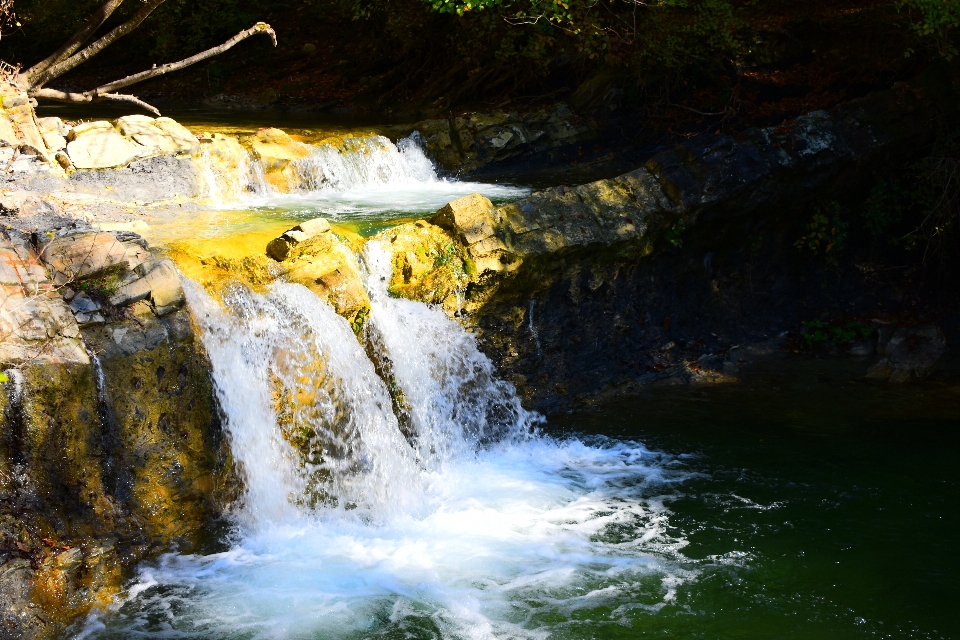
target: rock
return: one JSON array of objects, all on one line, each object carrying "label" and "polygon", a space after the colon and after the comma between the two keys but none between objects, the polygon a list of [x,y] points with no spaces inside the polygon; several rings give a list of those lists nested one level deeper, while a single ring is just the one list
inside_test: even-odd
[{"label": "rock", "polygon": [[125,166],[137,159],[150,154],[148,150],[125,137],[108,122],[95,122],[78,125],[71,130],[71,137],[67,147],[67,153],[73,165],[79,169],[105,169]]},{"label": "rock", "polygon": [[57,117],[46,117],[44,118],[38,118],[37,121],[38,127],[42,134],[53,133],[66,137],[70,129],[63,121],[63,120]]},{"label": "rock", "polygon": [[310,148],[303,144],[293,140],[290,136],[281,130],[273,128],[259,130],[256,134],[247,137],[242,140],[243,145],[248,149],[260,163],[263,169],[266,180],[277,189],[284,192],[289,191],[289,185],[293,183],[295,169],[292,165],[295,161],[308,157],[311,153]]},{"label": "rock", "polygon": [[60,134],[55,132],[46,132],[42,134],[42,138],[47,148],[51,152],[55,152],[66,148],[67,144],[66,138]]},{"label": "rock", "polygon": [[419,133],[427,151],[442,168],[448,171],[472,172],[491,164],[526,154],[538,153],[564,145],[595,137],[596,125],[574,114],[567,105],[560,103],[551,109],[521,115],[501,112],[478,114],[467,114],[454,118],[421,121],[411,127]]},{"label": "rock", "polygon": [[75,314],[86,313],[90,313],[100,311],[101,305],[89,297],[85,292],[81,292],[73,297],[69,305],[71,309]]},{"label": "rock", "polygon": [[467,248],[478,272],[503,270],[506,264],[500,259],[507,247],[495,234],[495,209],[491,201],[480,194],[475,193],[452,201],[438,211],[431,219],[431,223],[454,233]]},{"label": "rock", "polygon": [[131,274],[130,278],[125,279],[117,289],[116,293],[110,298],[110,303],[114,306],[126,306],[148,298],[151,292],[151,284],[144,278]]},{"label": "rock", "polygon": [[350,322],[356,332],[360,330],[369,312],[370,304],[352,250],[331,231],[328,221],[322,218],[305,221],[269,243],[267,250],[270,257],[281,262],[280,268],[285,270],[286,279],[290,282],[302,284],[313,291],[317,296],[333,305],[336,311]]},{"label": "rock", "polygon": [[127,269],[128,261],[127,248],[114,234],[102,232],[93,232],[53,238],[45,241],[41,237],[39,243],[41,247],[40,257],[53,271],[55,284],[61,285],[114,271],[123,271]]},{"label": "rock", "polygon": [[331,228],[329,222],[321,217],[303,222],[268,243],[266,249],[267,255],[279,262],[286,260],[291,255],[291,251],[299,244],[319,235],[330,232]]},{"label": "rock", "polygon": [[477,269],[462,246],[441,228],[425,221],[418,221],[397,226],[379,233],[370,240],[380,242],[383,248],[392,253],[392,273],[388,288],[391,294],[442,306],[450,315],[458,310],[457,291],[465,288],[477,274]]},{"label": "rock", "polygon": [[879,329],[878,346],[878,354],[882,357],[867,372],[867,378],[888,381],[892,383],[902,383],[927,377],[936,367],[943,355],[947,352],[946,341],[943,335],[935,325],[928,324],[909,327],[883,327]]},{"label": "rock", "polygon": [[0,235],[0,361],[9,364],[21,362],[60,362],[87,363],[89,359],[79,339],[80,333],[74,315],[54,289],[43,266],[25,235],[9,231]]},{"label": "rock", "polygon": [[93,312],[89,313],[76,313],[77,324],[82,327],[84,326],[91,325],[104,324],[105,322],[103,315],[97,312]]},{"label": "rock", "polygon": [[150,290],[149,298],[156,314],[162,316],[177,310],[185,304],[185,295],[183,291],[178,272],[173,262],[167,258],[144,264],[138,267],[136,271],[149,286]]},{"label": "rock", "polygon": [[199,143],[197,138],[184,127],[170,118],[159,118],[155,119],[142,115],[124,116],[116,121],[117,127],[121,133],[149,150],[153,154],[165,154],[169,155],[192,154],[199,150]]},{"label": "rock", "polygon": [[201,168],[190,159],[162,155],[134,161],[124,168],[74,172],[69,178],[71,189],[125,202],[149,203],[180,198],[193,198],[201,195],[204,183]]}]

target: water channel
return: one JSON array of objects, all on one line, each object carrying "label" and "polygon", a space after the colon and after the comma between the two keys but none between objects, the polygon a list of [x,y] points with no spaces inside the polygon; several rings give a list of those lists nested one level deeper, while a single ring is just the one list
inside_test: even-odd
[{"label": "water channel", "polygon": [[[960,620],[951,608],[959,597],[960,469],[956,463],[960,425],[960,387],[936,382],[894,389],[861,381],[864,363],[800,357],[745,374],[739,384],[655,391],[568,414],[544,417],[526,410],[461,325],[421,303],[389,297],[382,283],[390,264],[376,243],[368,243],[357,258],[365,275],[379,358],[388,358],[409,406],[415,437],[405,437],[392,410],[389,391],[347,323],[303,286],[278,283],[259,293],[238,287],[218,301],[196,283],[185,281],[191,313],[202,332],[234,457],[244,471],[245,499],[229,513],[230,527],[201,554],[170,553],[142,565],[116,604],[76,624],[69,636],[81,638],[472,638],[960,638]],[[477,190],[500,202],[528,193],[526,184],[476,184],[439,176],[412,136],[345,159],[320,150],[312,157],[313,182],[293,194],[252,189],[180,220],[157,219],[146,234],[153,243],[235,244],[238,252],[256,249],[298,220],[323,216],[366,237],[399,220],[426,216],[451,199]],[[292,424],[313,434],[316,454],[305,462],[279,434]],[[279,417],[271,393],[277,380],[309,399]],[[177,114],[185,124],[198,128],[215,124]]]}]

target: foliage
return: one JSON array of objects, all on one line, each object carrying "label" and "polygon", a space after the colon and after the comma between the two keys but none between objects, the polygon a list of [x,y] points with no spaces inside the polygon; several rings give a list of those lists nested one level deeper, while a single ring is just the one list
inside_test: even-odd
[{"label": "foliage", "polygon": [[[932,41],[937,48],[941,56],[948,60],[954,59],[958,52],[954,39],[957,28],[960,24],[960,0],[898,0],[898,9],[910,12],[915,17],[911,27],[922,38]],[[908,57],[914,50],[910,50],[907,53]]]},{"label": "foliage", "polygon": [[889,234],[892,228],[901,218],[903,214],[903,202],[909,196],[899,182],[881,178],[873,188],[864,205],[862,213],[864,227],[875,243]]},{"label": "foliage", "polygon": [[801,335],[802,347],[806,349],[837,347],[845,346],[853,342],[867,339],[873,336],[875,330],[862,322],[854,321],[839,323],[827,323],[818,320],[803,322],[803,329]]},{"label": "foliage", "polygon": [[795,242],[794,246],[801,250],[806,249],[818,255],[822,254],[826,257],[827,263],[834,267],[838,265],[837,256],[841,251],[847,238],[847,232],[848,224],[840,218],[841,209],[838,202],[830,202],[824,205],[817,206],[810,222],[807,226],[807,233]]},{"label": "foliage", "polygon": [[682,247],[682,240],[681,235],[686,228],[684,220],[680,219],[665,232],[664,237],[671,245],[678,248]]}]

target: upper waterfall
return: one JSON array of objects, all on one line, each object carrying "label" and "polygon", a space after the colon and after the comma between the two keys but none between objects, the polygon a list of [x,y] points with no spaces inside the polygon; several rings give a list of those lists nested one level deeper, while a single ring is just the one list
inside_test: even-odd
[{"label": "upper waterfall", "polygon": [[266,207],[301,210],[336,216],[361,216],[391,212],[414,214],[433,211],[459,196],[479,192],[493,199],[519,198],[530,192],[524,187],[463,181],[441,176],[425,151],[419,134],[415,132],[395,143],[381,135],[333,138],[314,144],[297,143],[297,157],[285,164],[282,170],[264,166],[264,161],[238,143],[214,153],[204,148],[197,160],[208,200],[217,207]]}]

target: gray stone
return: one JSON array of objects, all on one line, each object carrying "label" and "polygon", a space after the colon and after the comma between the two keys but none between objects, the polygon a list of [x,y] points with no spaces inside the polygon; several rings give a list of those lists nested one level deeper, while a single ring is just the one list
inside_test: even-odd
[{"label": "gray stone", "polygon": [[95,301],[89,298],[85,292],[82,292],[74,296],[69,305],[71,309],[75,314],[86,313],[90,313],[100,311],[101,305]]},{"label": "gray stone", "polygon": [[870,369],[867,374],[867,378],[888,381],[892,383],[901,383],[924,378],[933,372],[947,350],[946,341],[943,335],[935,325],[928,324],[909,327],[884,327],[879,330],[878,345],[878,354],[882,357]]}]

